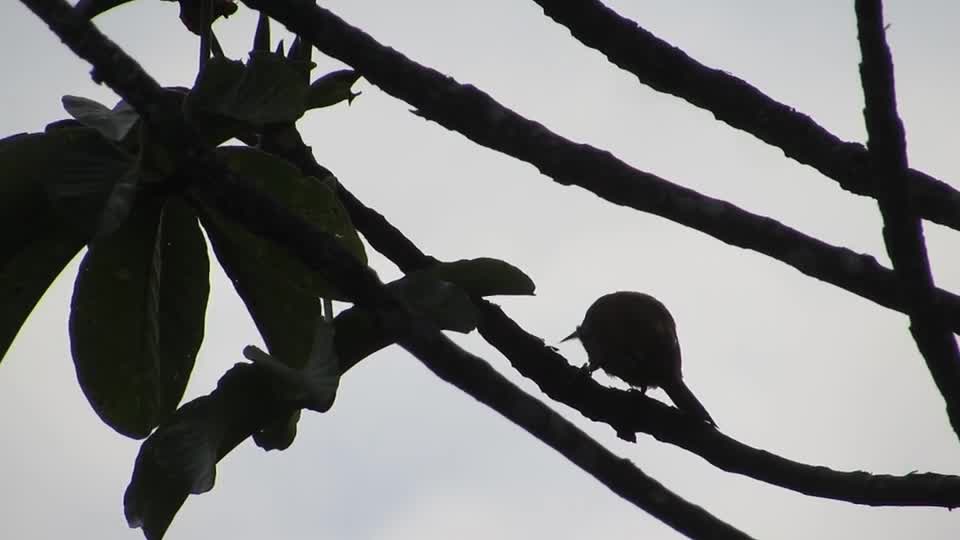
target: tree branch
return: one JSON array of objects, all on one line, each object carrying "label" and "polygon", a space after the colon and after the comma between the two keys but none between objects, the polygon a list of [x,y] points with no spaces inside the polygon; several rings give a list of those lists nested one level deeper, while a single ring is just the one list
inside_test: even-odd
[{"label": "tree branch", "polygon": [[[463,134],[474,142],[533,164],[543,173],[563,185],[578,185],[611,202],[661,216],[705,233],[729,244],[759,252],[788,264],[807,275],[843,288],[888,308],[903,312],[908,310],[909,301],[896,286],[896,276],[872,257],[828,244],[790,228],[770,218],[749,213],[727,202],[711,198],[648,173],[634,169],[608,152],[568,140],[506,108],[473,86],[460,84],[451,78],[413,62],[398,52],[382,45],[360,30],[349,25],[328,11],[302,0],[244,0],[247,4],[279,21],[327,54],[354,67],[366,78],[392,95],[418,108],[417,114]],[[960,331],[960,297],[937,288],[937,310],[954,331]]]},{"label": "tree branch", "polygon": [[639,432],[647,433],[661,441],[678,446],[698,455],[722,470],[742,475],[809,495],[874,506],[934,506],[953,508],[960,506],[960,477],[933,473],[913,473],[901,476],[836,471],[820,466],[802,464],[744,444],[701,422],[694,421],[674,408],[639,393],[605,388],[568,363],[560,354],[545,345],[542,339],[526,332],[493,304],[484,302],[479,305],[481,314],[480,331],[484,338],[505,355],[519,372],[534,381],[551,398],[575,408],[590,419],[607,423],[621,434]]},{"label": "tree branch", "polygon": [[[413,315],[408,308],[386,289],[370,269],[353,258],[331,235],[290,213],[276,200],[258,191],[251,182],[233,175],[200,146],[189,145],[199,139],[183,121],[178,109],[164,105],[162,88],[130,57],[79,15],[64,0],[22,0],[25,5],[48,24],[68,47],[93,65],[97,77],[130,103],[147,123],[166,126],[156,133],[173,149],[183,151],[179,156],[182,172],[192,180],[192,189],[201,193],[206,201],[213,202],[224,215],[289,250],[311,268],[328,278],[332,284],[378,316],[385,333],[399,336],[397,342],[425,364],[434,374],[479,400],[553,448],[616,493],[683,534],[695,538],[745,539],[749,536],[665,488],[627,460],[619,458],[547,406],[512,384],[484,361],[458,347],[433,324]],[[181,135],[184,139],[167,140],[170,135]]]},{"label": "tree branch", "polygon": [[911,212],[908,187],[906,143],[903,125],[897,111],[892,57],[886,42],[881,0],[856,0],[855,5],[859,40],[862,58],[860,69],[865,101],[864,113],[868,135],[868,144],[881,214],[884,222],[883,235],[889,256],[899,279],[897,283],[903,297],[909,299],[908,309],[911,333],[946,403],[948,416],[955,432],[960,436],[960,353],[953,335],[937,315],[933,306],[935,288],[925,245],[921,219]]},{"label": "tree branch", "polygon": [[[719,120],[783,150],[785,155],[837,181],[842,188],[855,194],[877,197],[867,151],[861,144],[841,140],[806,115],[772,99],[748,83],[721,70],[706,66],[639,26],[636,22],[621,16],[598,0],[534,0],[551,19],[569,29],[572,35],[582,43],[603,53],[610,62],[636,76],[640,82],[658,91],[678,97],[697,107],[710,111]],[[911,210],[933,221],[960,231],[960,193],[948,184],[919,171],[909,169],[907,186]]]},{"label": "tree branch", "polygon": [[[721,469],[812,496],[874,506],[933,506],[951,508],[960,507],[960,477],[933,473],[913,473],[901,476],[835,471],[825,467],[802,464],[744,444],[700,422],[693,422],[675,409],[642,394],[603,387],[569,363],[540,338],[526,332],[496,305],[476,298],[480,319],[479,330],[484,339],[505,356],[519,373],[536,382],[542,391],[552,399],[574,408],[592,420],[609,424],[625,439],[633,441],[635,432],[647,433],[659,440],[688,450]],[[372,246],[407,273],[433,265],[437,260],[423,252],[380,214],[366,206],[340,184],[340,194],[353,222]],[[295,164],[306,174],[321,177],[333,174],[315,160],[310,148],[304,144],[298,132],[292,126],[274,142],[271,137],[264,137],[264,147]],[[358,356],[344,350],[342,356],[350,358]],[[349,310],[337,318],[351,315]]]}]

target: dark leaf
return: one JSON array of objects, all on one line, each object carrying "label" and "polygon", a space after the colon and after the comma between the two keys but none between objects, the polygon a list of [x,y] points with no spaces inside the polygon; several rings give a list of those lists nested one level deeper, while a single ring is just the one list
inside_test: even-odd
[{"label": "dark leaf", "polygon": [[95,238],[107,236],[116,231],[126,220],[133,208],[136,198],[136,193],[140,183],[140,175],[138,170],[132,169],[115,183],[107,197],[95,235]]},{"label": "dark leaf", "polygon": [[[427,275],[417,275],[413,274],[387,284],[391,291],[402,299],[417,313],[430,319],[441,329],[467,333],[473,330],[476,325],[475,307],[462,289],[449,283],[437,280]],[[386,334],[375,315],[357,305],[340,313],[335,320],[335,345],[342,372],[361,359],[391,344],[396,340],[396,336]]]},{"label": "dark leaf", "polygon": [[[255,364],[238,364],[228,371],[211,394],[197,399],[181,407],[167,424],[162,425],[144,444],[137,459],[132,479],[124,498],[125,512],[130,526],[140,526],[149,540],[160,539],[189,493],[198,493],[208,488],[216,474],[209,457],[215,454],[217,462],[248,437],[253,436],[256,443],[264,449],[286,449],[295,438],[299,409],[292,408],[288,398],[296,395],[299,382],[287,387],[282,381],[334,380],[333,371],[339,376],[363,358],[393,342],[369,312],[355,307],[343,311],[334,321],[333,344],[336,354],[328,354],[330,332],[319,333],[311,362],[315,361],[316,375],[305,376],[301,370],[291,376],[295,370],[256,348],[247,348],[244,353],[255,360]],[[416,298],[413,292],[430,286],[420,283],[414,286],[405,278],[388,285],[394,292]]]},{"label": "dark leaf", "polygon": [[426,272],[416,272],[388,285],[393,292],[415,312],[431,320],[441,328],[467,334],[477,326],[476,309],[467,293],[462,288],[449,282],[440,280]]},{"label": "dark leaf", "polygon": [[57,222],[36,225],[31,231],[31,243],[6,262],[0,269],[0,360],[1,360],[36,304],[59,274],[85,244],[85,240],[58,226]]},{"label": "dark leaf", "polygon": [[184,113],[189,121],[212,146],[217,146],[230,139],[241,134],[252,132],[255,128],[244,122],[225,115],[217,101],[222,96],[233,93],[243,75],[244,67],[242,62],[218,56],[207,61],[199,75],[194,87],[187,96],[184,105]]},{"label": "dark leaf", "polygon": [[257,26],[255,31],[252,49],[254,51],[261,51],[266,52],[270,50],[270,20],[268,16],[262,12],[260,12]]},{"label": "dark leaf", "polygon": [[277,450],[283,451],[289,448],[294,441],[297,434],[297,427],[301,414],[301,409],[294,409],[287,415],[278,417],[258,431],[254,432],[252,436],[256,445],[266,451]]},{"label": "dark leaf", "polygon": [[346,100],[348,104],[361,93],[354,93],[351,89],[352,85],[359,79],[360,74],[350,69],[345,69],[328,73],[314,81],[310,86],[306,102],[307,108],[312,109],[330,106]]},{"label": "dark leaf", "polygon": [[319,179],[311,176],[303,176],[297,167],[282,159],[261,151],[241,146],[217,148],[216,155],[226,163],[230,170],[253,181],[259,189],[278,199],[288,209],[333,236],[362,264],[367,261],[363,244],[350,219],[349,214],[340,202],[336,194],[336,180],[332,177]]},{"label": "dark leaf", "polygon": [[312,45],[308,42],[297,36],[288,52],[288,59],[294,61],[312,65]]},{"label": "dark leaf", "polygon": [[305,408],[319,412],[326,412],[332,405],[336,396],[340,376],[339,365],[334,348],[334,337],[332,325],[319,320],[315,324],[316,328],[312,347],[305,364],[300,368],[291,368],[289,360],[285,362],[277,359],[254,346],[248,346],[243,350],[243,355],[271,374],[275,383],[276,394],[299,408]]},{"label": "dark leaf", "polygon": [[36,303],[63,268],[87,242],[96,228],[110,186],[132,166],[132,157],[121,152],[91,128],[64,128],[49,132],[22,135],[0,140],[0,273],[0,359],[3,356]]},{"label": "dark leaf", "polygon": [[219,58],[225,58],[225,54],[221,45],[215,34],[211,30],[210,34],[210,38],[211,52],[214,57]]},{"label": "dark leaf", "polygon": [[63,108],[74,118],[86,126],[93,128],[112,141],[121,141],[125,139],[140,118],[132,106],[123,101],[118,102],[114,108],[110,109],[96,101],[81,97],[67,95],[62,98]]},{"label": "dark leaf", "polygon": [[176,197],[161,202],[154,200],[141,202],[117,231],[93,244],[82,262],[75,287],[70,316],[71,347],[80,385],[97,414],[109,425],[121,434],[135,438],[143,438],[176,408],[185,388],[203,336],[205,310],[209,289],[206,245],[192,211]]},{"label": "dark leaf", "polygon": [[477,296],[481,297],[499,295],[533,295],[535,290],[535,284],[523,271],[504,261],[491,258],[477,258],[437,264],[423,271],[436,278],[454,283],[462,288],[472,296]]},{"label": "dark leaf", "polygon": [[244,440],[265,427],[285,422],[294,415],[290,408],[274,397],[261,369],[253,365],[244,363],[235,365],[220,380],[212,393],[185,404],[144,442],[137,457],[131,481],[124,495],[124,512],[130,527],[142,527],[147,540],[158,540],[163,537],[173,518],[189,494],[200,494],[212,488],[216,477],[216,463]]},{"label": "dark leaf", "polygon": [[303,115],[306,108],[306,99],[309,88],[303,78],[304,69],[309,70],[309,64],[293,61],[269,52],[253,51],[246,65],[226,58],[214,58],[208,61],[187,101],[187,110],[192,118],[213,115],[259,127],[265,124],[294,122]]},{"label": "dark leaf", "polygon": [[[214,209],[206,208],[201,218],[217,257],[247,307],[271,354],[295,368],[303,366],[310,352],[315,323],[322,313],[320,297],[342,297],[319,276],[282,248],[267,240],[224,218]],[[293,211],[336,237],[361,261],[366,261],[363,245],[335,194],[331,184],[312,177],[302,177],[298,169],[283,160],[256,150],[240,147],[217,148],[217,155],[223,159],[234,173],[250,178],[264,191],[274,196]]]},{"label": "dark leaf", "polygon": [[86,127],[82,123],[76,120],[71,118],[72,119],[64,119],[55,121],[48,124],[44,127],[44,132],[49,132],[54,131],[59,129],[78,128]]},{"label": "dark leaf", "polygon": [[181,21],[188,30],[197,35],[201,35],[205,27],[208,16],[205,10],[204,2],[209,1],[212,12],[212,18],[211,23],[222,17],[226,18],[233,14],[238,10],[234,0],[179,0],[180,4],[180,17]]}]

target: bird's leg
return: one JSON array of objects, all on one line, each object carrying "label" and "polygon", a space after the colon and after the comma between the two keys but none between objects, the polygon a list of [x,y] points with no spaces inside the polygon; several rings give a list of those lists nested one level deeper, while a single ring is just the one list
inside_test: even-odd
[{"label": "bird's leg", "polygon": [[592,364],[588,359],[587,363],[580,367],[580,369],[587,377],[592,376],[592,373],[601,367],[597,364]]},{"label": "bird's leg", "polygon": [[646,385],[635,386],[631,385],[630,392],[636,392],[640,394],[642,396],[646,397],[646,391],[650,388]]}]

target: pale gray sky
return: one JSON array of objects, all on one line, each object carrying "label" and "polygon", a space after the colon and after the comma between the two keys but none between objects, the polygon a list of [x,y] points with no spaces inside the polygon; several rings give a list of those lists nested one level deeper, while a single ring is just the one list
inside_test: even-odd
[{"label": "pale gray sky", "polygon": [[[958,442],[949,429],[940,398],[908,334],[906,317],[802,275],[779,262],[729,246],[665,220],[611,205],[578,188],[561,188],[526,164],[483,148],[407,112],[411,108],[361,81],[362,96],[352,104],[311,113],[300,124],[318,156],[359,198],[376,208],[425,250],[443,260],[492,255],[522,267],[537,282],[537,296],[499,302],[529,331],[556,341],[571,331],[593,298],[616,289],[642,290],[656,295],[670,307],[678,322],[686,379],[728,435],[792,459],[839,469],[901,474],[916,470],[960,474]],[[267,454],[247,442],[221,462],[213,492],[187,500],[166,538],[339,538],[376,539],[475,538],[675,538],[678,534],[625,502],[524,432],[433,376],[404,351],[392,346],[351,370],[329,415],[305,414],[296,443],[287,452]],[[331,0],[326,7],[412,58],[484,89],[505,105],[567,137],[610,150],[634,166],[885,261],[875,202],[843,192],[829,179],[674,98],[657,94],[570,37],[532,2],[440,0]],[[139,445],[102,425],[78,389],[69,353],[65,320],[76,264],[74,260],[37,307],[0,366],[0,538],[141,538],[123,519],[121,499]],[[864,140],[852,1],[623,1],[608,4],[701,61],[742,77],[848,140]],[[553,407],[681,495],[758,538],[956,538],[960,515],[937,509],[870,508],[817,499],[718,471],[696,455],[643,437],[634,445],[618,441],[608,427],[584,421],[574,410],[553,403]],[[947,0],[887,1],[900,109],[907,131],[911,165],[960,187],[958,69],[960,5]],[[0,5],[2,135],[42,129],[46,122],[65,117],[58,100],[66,93],[114,102],[111,92],[90,82],[88,68],[17,1]],[[100,18],[97,23],[163,84],[189,86],[195,70],[197,40],[178,25],[176,4],[142,0]],[[247,343],[261,343],[229,281],[215,271],[206,337],[186,399],[208,393]],[[941,286],[960,292],[958,233],[926,225],[935,274]],[[217,27],[228,54],[243,57],[256,19],[243,7],[240,14]],[[498,354],[473,335],[458,340],[533,393]],[[399,275],[391,265],[374,256],[373,263],[384,280]],[[583,362],[584,352],[574,343],[561,349],[573,362]],[[318,73],[343,66],[320,58]]]}]

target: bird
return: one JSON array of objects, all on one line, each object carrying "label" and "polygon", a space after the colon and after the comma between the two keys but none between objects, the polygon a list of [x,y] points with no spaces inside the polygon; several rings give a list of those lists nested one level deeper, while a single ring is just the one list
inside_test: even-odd
[{"label": "bird", "polygon": [[579,339],[588,356],[588,363],[584,368],[590,375],[599,368],[645,393],[648,388],[662,388],[679,410],[713,426],[717,425],[705,408],[683,381],[681,369],[681,352],[674,319],[664,304],[649,294],[631,291],[619,291],[599,297],[588,309],[582,322],[573,333],[562,340]]}]

